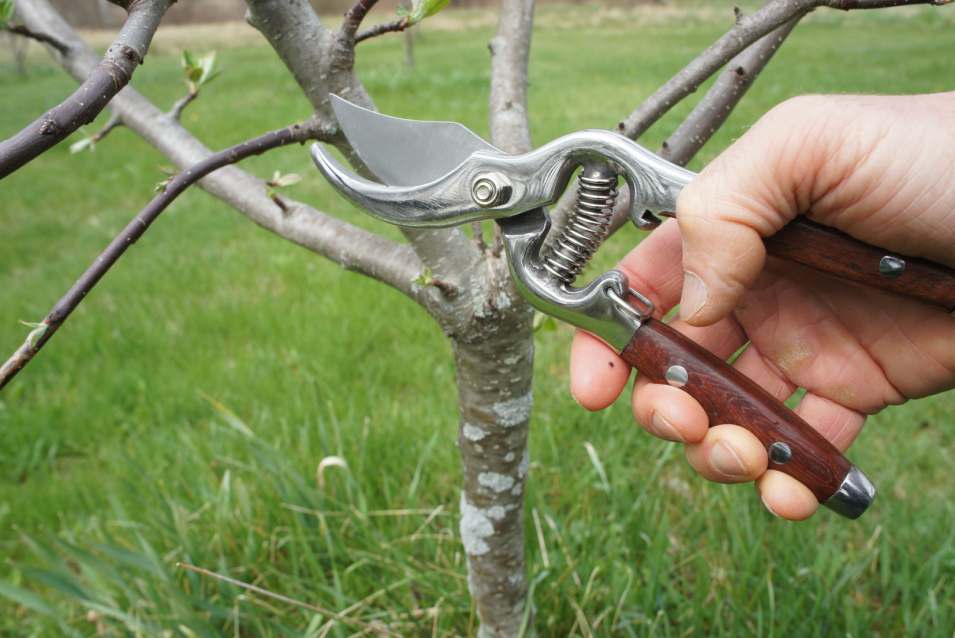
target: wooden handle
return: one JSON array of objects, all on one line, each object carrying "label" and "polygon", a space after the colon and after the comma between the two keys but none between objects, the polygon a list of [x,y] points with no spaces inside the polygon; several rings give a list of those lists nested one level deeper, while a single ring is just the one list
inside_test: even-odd
[{"label": "wooden handle", "polygon": [[928,260],[897,255],[855,239],[833,228],[818,224],[800,216],[765,241],[767,252],[771,255],[798,263],[831,275],[940,306],[950,313],[955,309],[955,270]]},{"label": "wooden handle", "polygon": [[853,466],[834,446],[807,423],[750,379],[705,349],[660,321],[648,319],[636,332],[621,356],[652,381],[681,387],[700,402],[710,419],[710,424],[737,424],[752,432],[767,448],[770,458],[769,468],[788,473],[807,486],[820,502],[844,515],[855,518],[863,512],[874,497],[874,489],[862,473]]}]

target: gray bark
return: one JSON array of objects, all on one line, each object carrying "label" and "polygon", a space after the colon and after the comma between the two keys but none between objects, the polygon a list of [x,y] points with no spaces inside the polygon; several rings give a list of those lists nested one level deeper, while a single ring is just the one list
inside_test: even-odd
[{"label": "gray bark", "polygon": [[[481,621],[481,638],[510,638],[518,635],[528,607],[523,533],[524,489],[529,463],[527,443],[532,403],[533,353],[533,310],[516,292],[508,273],[506,261],[498,252],[485,251],[485,281],[492,283],[486,311],[475,314],[467,334],[457,335],[453,340],[460,401],[459,445],[464,473],[461,507],[460,529],[468,560],[468,585]],[[502,0],[498,31],[489,46],[492,58],[490,105],[490,126],[493,144],[509,152],[520,153],[531,149],[527,110],[528,70],[534,0]]]}]

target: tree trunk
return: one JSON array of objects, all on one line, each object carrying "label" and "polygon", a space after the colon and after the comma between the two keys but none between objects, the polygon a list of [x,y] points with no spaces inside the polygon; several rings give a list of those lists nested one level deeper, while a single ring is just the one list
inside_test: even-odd
[{"label": "tree trunk", "polygon": [[468,561],[468,585],[481,621],[479,636],[483,638],[511,638],[518,635],[524,619],[527,589],[524,560],[523,512],[524,489],[529,465],[527,442],[532,403],[533,347],[533,312],[527,304],[512,295],[503,293],[497,297],[498,307],[475,319],[471,332],[452,339],[457,373],[460,413],[459,442],[464,478],[460,504],[461,509],[460,530]]}]

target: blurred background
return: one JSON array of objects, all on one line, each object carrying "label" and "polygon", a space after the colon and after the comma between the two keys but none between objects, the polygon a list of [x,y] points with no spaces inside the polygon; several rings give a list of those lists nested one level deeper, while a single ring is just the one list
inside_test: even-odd
[{"label": "blurred background", "polygon": [[[459,472],[454,374],[447,341],[426,314],[399,294],[272,236],[197,189],[182,196],[105,279],[31,365],[0,397],[0,636],[348,636],[360,631],[323,614],[255,596],[175,567],[179,560],[195,564],[408,636],[474,635],[477,624],[469,599],[457,523]],[[537,333],[536,386],[526,516],[528,565],[540,636],[849,636],[955,636],[955,505],[950,460],[955,453],[952,392],[894,408],[874,417],[849,456],[880,486],[879,498],[861,520],[850,522],[824,511],[801,525],[776,520],[763,509],[750,486],[707,485],[689,470],[678,447],[646,436],[633,425],[626,396],[604,413],[584,413],[566,392],[569,328],[551,325]],[[11,352],[28,331],[20,321],[37,321],[167,176],[169,162],[122,127],[94,147],[71,153],[67,142],[0,183],[0,347]],[[570,131],[613,125],[733,23],[731,3],[689,1],[660,4],[540,4],[531,57],[530,110],[535,145]],[[817,12],[797,28],[726,125],[690,166],[699,169],[778,101],[806,92],[912,93],[955,89],[955,10],[923,7],[872,12]],[[309,116],[309,104],[265,40],[243,22],[240,1],[179,1],[132,85],[164,109],[185,93],[180,54],[216,52],[220,74],[183,115],[183,124],[214,150]],[[404,117],[457,120],[486,136],[489,69],[487,48],[497,17],[489,3],[456,4],[415,29],[413,68],[406,64],[402,34],[368,40],[358,48],[357,71],[381,110]],[[75,85],[38,45],[30,44],[19,60],[0,44],[0,136],[9,136],[72,91]],[[336,196],[313,169],[306,148],[291,147],[242,163],[263,179],[278,171],[304,177],[287,194],[361,226],[399,237]],[[101,2],[58,2],[97,48],[109,44],[117,18]],[[627,227],[604,248],[592,269],[607,268],[643,236]],[[691,96],[640,140],[656,149],[692,107]],[[394,6],[381,3],[366,24],[394,19]],[[327,23],[335,24],[346,5],[319,4]],[[89,136],[106,122],[106,114],[69,141]]]}]

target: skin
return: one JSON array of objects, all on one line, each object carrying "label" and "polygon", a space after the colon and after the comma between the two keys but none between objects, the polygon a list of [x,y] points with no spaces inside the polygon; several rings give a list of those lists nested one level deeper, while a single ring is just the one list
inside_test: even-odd
[{"label": "skin", "polygon": [[[727,357],[749,342],[735,366],[781,400],[800,387],[808,390],[795,411],[843,452],[852,444],[870,414],[911,399],[940,392],[955,387],[955,319],[936,307],[856,286],[766,256],[762,238],[773,234],[800,213],[864,241],[906,255],[924,257],[955,268],[955,93],[914,96],[807,96],[791,99],[774,108],[703,171],[679,196],[676,222],[668,221],[627,255],[619,266],[630,278],[631,286],[650,296],[661,316],[680,303],[679,317],[670,324],[720,356]],[[819,504],[807,487],[782,472],[767,469],[767,451],[754,436],[736,424],[710,424],[701,406],[684,391],[637,378],[632,397],[633,416],[653,435],[684,444],[688,463],[708,480],[729,483],[754,481],[764,504],[775,515],[795,521],[810,517]],[[616,353],[587,333],[577,332],[571,352],[571,392],[586,409],[599,410],[611,405],[627,384],[629,369]]]}]

